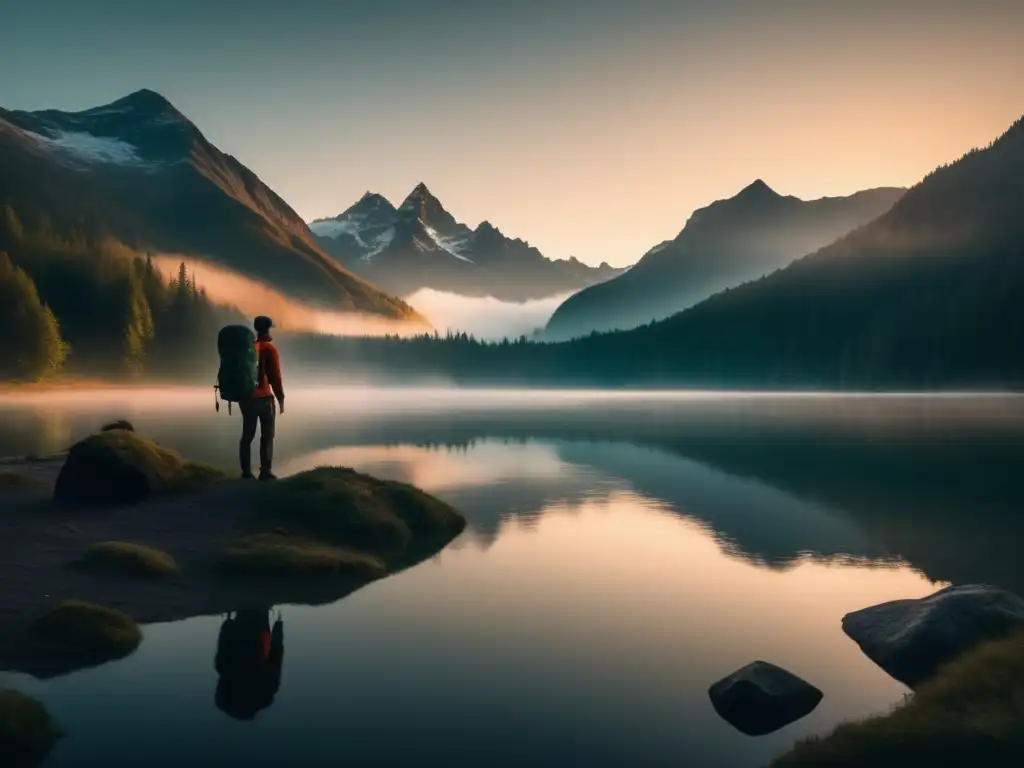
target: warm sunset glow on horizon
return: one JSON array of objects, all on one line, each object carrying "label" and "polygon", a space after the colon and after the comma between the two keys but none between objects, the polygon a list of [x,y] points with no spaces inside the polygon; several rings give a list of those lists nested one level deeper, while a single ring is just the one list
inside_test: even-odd
[{"label": "warm sunset glow on horizon", "polygon": [[694,209],[733,194],[758,177],[781,193],[807,198],[846,194],[873,186],[910,186],[934,168],[994,139],[1024,112],[1024,4],[1010,0],[814,3],[807,0],[698,2],[529,1],[502,5],[453,0],[429,4],[299,0],[288,5],[288,33],[281,31],[277,4],[259,0],[243,15],[196,0],[125,15],[115,0],[65,8],[56,25],[51,1],[5,9],[0,31],[0,68],[19,74],[0,83],[0,105],[9,108],[88,108],[146,86],[164,94],[219,147],[244,162],[307,219],[338,214],[370,189],[398,202],[423,180],[457,218],[473,226],[486,218],[511,236],[525,238],[553,259],[574,255],[589,263],[631,264],[657,242],[675,235]]}]

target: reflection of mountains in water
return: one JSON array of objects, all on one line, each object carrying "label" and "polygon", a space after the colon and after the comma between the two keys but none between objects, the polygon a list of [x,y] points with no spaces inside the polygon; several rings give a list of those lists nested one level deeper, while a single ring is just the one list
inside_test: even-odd
[{"label": "reflection of mountains in water", "polygon": [[675,420],[670,418],[619,419],[569,412],[534,419],[518,414],[418,415],[346,426],[345,443],[450,444],[464,448],[487,436],[517,440],[555,440],[560,458],[571,468],[568,480],[543,483],[513,479],[482,489],[452,489],[438,494],[469,512],[472,527],[486,538],[497,536],[504,515],[535,516],[553,505],[577,505],[595,496],[594,471],[608,489],[626,486],[708,526],[727,550],[763,565],[783,567],[807,556],[885,561],[903,558],[935,581],[987,582],[1024,592],[1024,575],[1017,575],[1015,552],[1024,524],[1018,513],[1024,494],[1017,479],[1017,456],[1024,455],[1024,430],[1016,413],[1000,418],[933,419],[925,412],[887,424],[856,415],[836,420],[757,418]]},{"label": "reflection of mountains in water", "polygon": [[[615,491],[632,489],[706,525],[728,551],[764,565],[783,567],[808,554],[876,559],[902,557],[936,581],[985,581],[1024,592],[1024,577],[1015,566],[1016,541],[1024,530],[1024,493],[1017,479],[1017,457],[1024,454],[1024,397],[856,398],[716,398],[658,402],[656,395],[645,401],[610,397],[598,404],[532,405],[510,409],[451,406],[434,410],[303,415],[300,408],[278,432],[278,456],[302,457],[330,446],[423,446],[424,450],[459,451],[454,462],[471,464],[484,442],[520,445],[541,439],[558,470],[532,478],[515,471],[474,486],[449,485],[436,491],[468,514],[480,542],[494,541],[505,519],[535,520],[550,507],[574,508]],[[158,411],[140,420],[158,439],[196,459],[220,463],[235,454],[237,423],[161,417]],[[96,427],[100,414],[69,417],[76,435]],[[405,471],[397,461],[387,468],[393,475]],[[53,422],[62,434],[68,429],[63,417]]]}]

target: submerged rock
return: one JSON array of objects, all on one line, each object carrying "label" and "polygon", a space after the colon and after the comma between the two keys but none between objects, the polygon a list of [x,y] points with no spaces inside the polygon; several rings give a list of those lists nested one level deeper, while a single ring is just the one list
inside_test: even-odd
[{"label": "submerged rock", "polygon": [[809,714],[823,698],[823,692],[799,677],[776,665],[762,661],[755,661],[712,685],[708,692],[715,710],[721,717],[746,735],[756,736],[771,733]]},{"label": "submerged rock", "polygon": [[941,665],[953,660],[983,641],[1000,638],[1024,626],[1024,599],[997,587],[985,585],[961,585],[948,587],[925,598],[891,601],[847,614],[842,621],[843,630],[858,644],[866,655],[895,679],[913,688],[932,677]]}]

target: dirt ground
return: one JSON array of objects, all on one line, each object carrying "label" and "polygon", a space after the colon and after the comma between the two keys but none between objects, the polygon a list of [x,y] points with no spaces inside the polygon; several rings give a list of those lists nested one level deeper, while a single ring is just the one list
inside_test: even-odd
[{"label": "dirt ground", "polygon": [[[38,677],[50,677],[79,669],[81,661],[58,648],[45,645],[30,633],[31,622],[63,599],[79,599],[122,610],[141,625],[285,603],[321,604],[338,600],[368,582],[338,575],[301,580],[225,575],[215,569],[222,546],[243,533],[242,520],[254,493],[259,493],[259,483],[233,480],[198,493],[157,498],[135,505],[96,509],[67,509],[51,504],[52,489],[63,462],[63,455],[36,460],[0,460],[0,470],[14,470],[37,479],[39,485],[30,489],[0,490],[0,670],[26,672]],[[127,541],[154,547],[175,557],[178,572],[161,578],[138,578],[88,571],[73,565],[93,543],[108,540]]]}]

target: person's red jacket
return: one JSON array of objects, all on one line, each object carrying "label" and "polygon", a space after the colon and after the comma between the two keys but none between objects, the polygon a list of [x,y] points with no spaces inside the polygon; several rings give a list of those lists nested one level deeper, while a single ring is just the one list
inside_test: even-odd
[{"label": "person's red jacket", "polygon": [[256,343],[256,349],[262,375],[252,396],[258,398],[276,396],[278,400],[283,400],[284,396],[279,354],[274,344],[269,336],[261,336]]}]

